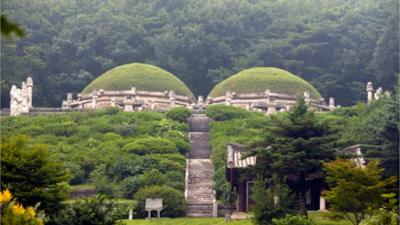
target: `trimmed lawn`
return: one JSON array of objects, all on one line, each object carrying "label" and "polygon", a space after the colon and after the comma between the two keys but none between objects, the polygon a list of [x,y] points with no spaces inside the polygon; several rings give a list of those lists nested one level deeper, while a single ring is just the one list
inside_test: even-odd
[{"label": "trimmed lawn", "polygon": [[[253,225],[250,220],[245,220],[226,222],[225,223],[224,218],[177,218],[175,219],[163,218],[158,220],[156,219],[146,220],[148,219],[136,219],[131,221],[123,220],[126,225]],[[326,217],[328,213],[314,212],[309,213],[311,218],[315,221],[317,225],[351,225],[351,223],[347,221],[333,221]]]},{"label": "trimmed lawn", "polygon": [[148,220],[146,219],[142,219],[134,220],[130,221],[124,220],[125,224],[130,225],[227,225],[225,224],[234,225],[252,225],[251,221],[249,220],[234,221],[227,223],[224,220],[224,218],[182,218],[170,219],[164,218],[159,220],[155,219]]}]

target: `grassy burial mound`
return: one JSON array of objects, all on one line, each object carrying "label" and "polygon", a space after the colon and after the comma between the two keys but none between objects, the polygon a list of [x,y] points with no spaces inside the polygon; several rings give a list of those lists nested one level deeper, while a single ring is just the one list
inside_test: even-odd
[{"label": "grassy burial mound", "polygon": [[163,91],[174,90],[176,94],[188,96],[193,96],[192,92],[189,89],[184,83],[172,74],[159,67],[147,64],[135,63],[127,64],[116,67],[106,72],[102,75],[98,77],[87,86],[82,92],[82,93],[86,94],[98,89],[109,90],[129,90],[133,87],[135,87],[139,90],[152,91]]},{"label": "grassy burial mound", "polygon": [[303,95],[305,91],[309,92],[311,97],[319,99],[321,96],[319,92],[311,85],[306,81],[299,77],[287,71],[278,68],[268,67],[256,67],[242,71],[230,77],[216,85],[209,95],[211,97],[216,97],[225,95],[226,91],[232,91],[238,93],[248,93],[263,92],[267,89],[271,89],[271,92],[295,95]]}]

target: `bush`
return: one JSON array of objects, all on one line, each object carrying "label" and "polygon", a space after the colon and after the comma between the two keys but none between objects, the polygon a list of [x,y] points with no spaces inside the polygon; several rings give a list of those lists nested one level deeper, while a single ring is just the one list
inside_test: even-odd
[{"label": "bush", "polygon": [[276,225],[315,225],[315,223],[310,219],[304,216],[294,215],[286,215],[286,217],[279,219],[273,219],[273,224]]},{"label": "bush", "polygon": [[164,208],[161,212],[161,216],[166,217],[176,217],[185,216],[187,208],[187,204],[183,193],[173,188],[163,185],[165,186],[153,186],[140,189],[135,195],[135,200],[138,202],[137,213],[140,217],[146,217],[145,206],[145,202],[146,198],[163,198],[163,204]]},{"label": "bush", "polygon": [[51,225],[74,225],[78,224],[93,225],[107,225],[122,224],[121,222],[117,222],[119,215],[121,215],[120,211],[114,202],[112,202],[102,195],[98,195],[93,198],[83,199],[85,200],[79,200],[71,205],[66,209],[62,211],[57,215],[51,218],[46,224]]},{"label": "bush", "polygon": [[6,225],[43,225],[43,219],[37,216],[36,208],[30,207],[24,207],[19,203],[14,200],[12,194],[7,188],[0,193],[0,200],[1,224]]},{"label": "bush", "polygon": [[182,123],[186,123],[188,118],[191,116],[191,112],[188,108],[182,107],[171,108],[166,114],[166,117],[175,121],[181,122]]},{"label": "bush", "polygon": [[[282,217],[288,213],[292,207],[292,198],[289,189],[286,184],[280,181],[277,176],[273,176],[272,178],[265,181],[261,180],[256,180],[251,198],[255,200],[255,203],[252,208],[254,215],[254,222],[258,225],[271,225],[274,218]],[[279,199],[275,199],[276,196]],[[292,225],[291,223],[288,224]]]},{"label": "bush", "polygon": [[137,141],[128,144],[123,147],[123,150],[127,152],[132,153],[139,155],[154,154],[161,153],[178,153],[178,151],[175,144],[167,139],[156,137],[145,137],[147,138],[138,139]]},{"label": "bush", "polygon": [[392,211],[382,208],[381,208],[372,216],[361,223],[361,225],[384,225],[382,224],[389,225],[398,225],[399,219],[398,210],[392,210]]}]

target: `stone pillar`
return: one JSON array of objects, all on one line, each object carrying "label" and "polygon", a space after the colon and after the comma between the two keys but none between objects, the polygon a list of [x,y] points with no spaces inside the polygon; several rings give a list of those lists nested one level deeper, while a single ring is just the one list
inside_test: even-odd
[{"label": "stone pillar", "polygon": [[97,91],[93,91],[92,94],[92,109],[96,109],[97,101],[98,100]]},{"label": "stone pillar", "polygon": [[32,107],[32,101],[33,85],[33,81],[31,77],[28,77],[26,83],[28,98],[28,106],[29,108]]},{"label": "stone pillar", "polygon": [[367,85],[367,94],[368,92],[367,96],[368,102],[369,104],[373,99],[373,87],[372,82],[368,82]]},{"label": "stone pillar", "polygon": [[213,218],[217,218],[218,216],[218,204],[215,198],[215,197],[214,195],[213,204]]},{"label": "stone pillar", "polygon": [[17,89],[16,85],[12,85],[10,92],[10,115],[13,116],[20,115],[20,113],[18,109],[18,98],[20,94],[19,90]]},{"label": "stone pillar", "polygon": [[272,114],[276,112],[276,107],[274,106],[268,106],[267,110],[267,114]]},{"label": "stone pillar", "polygon": [[310,94],[308,92],[304,92],[304,99],[306,104],[309,104],[311,99],[310,98]]},{"label": "stone pillar", "polygon": [[271,93],[270,89],[266,89],[264,93],[264,97],[265,97],[267,105],[269,102],[270,104],[270,93]]},{"label": "stone pillar", "polygon": [[274,204],[276,207],[279,203],[279,196],[274,195]]},{"label": "stone pillar", "polygon": [[70,109],[71,107],[71,106],[73,99],[73,94],[71,93],[67,93],[67,95],[66,108]]},{"label": "stone pillar", "polygon": [[133,110],[133,100],[129,98],[125,98],[124,101],[124,111],[128,112],[132,112]]},{"label": "stone pillar", "polygon": [[111,104],[110,102],[111,107],[115,107],[116,106],[115,102],[115,98],[111,98]]},{"label": "stone pillar", "polygon": [[203,108],[204,106],[204,97],[200,95],[199,97],[198,95],[198,100],[197,105],[199,108]]},{"label": "stone pillar", "polygon": [[136,95],[136,87],[131,87],[131,94]]},{"label": "stone pillar", "polygon": [[22,82],[21,93],[21,100],[20,105],[19,107],[21,112],[24,113],[28,113],[29,111],[28,99],[29,99],[27,87],[25,82]]},{"label": "stone pillar", "polygon": [[227,90],[229,91],[226,91],[225,98],[225,103],[227,106],[231,106],[232,96],[232,95],[231,91]]},{"label": "stone pillar", "polygon": [[78,108],[81,109],[83,108],[83,104],[80,102],[82,97],[82,94],[78,93],[77,96],[77,101],[79,104],[78,103]]},{"label": "stone pillar", "polygon": [[169,95],[169,99],[170,107],[172,108],[174,107],[176,102],[175,101],[175,92],[172,90],[170,90]]},{"label": "stone pillar", "polygon": [[320,198],[320,202],[319,211],[326,211],[326,200],[321,194]]},{"label": "stone pillar", "polygon": [[379,87],[376,91],[374,95],[374,97],[377,101],[379,99],[382,94],[382,87]]},{"label": "stone pillar", "polygon": [[155,101],[154,100],[150,100],[150,108],[151,110],[155,110]]},{"label": "stone pillar", "polygon": [[332,112],[333,109],[335,109],[335,99],[332,97],[330,97],[329,100],[329,108]]}]

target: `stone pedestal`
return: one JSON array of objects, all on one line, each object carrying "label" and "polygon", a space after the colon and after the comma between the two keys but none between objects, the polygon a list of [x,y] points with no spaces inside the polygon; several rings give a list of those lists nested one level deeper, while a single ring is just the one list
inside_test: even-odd
[{"label": "stone pedestal", "polygon": [[368,102],[369,104],[373,99],[373,87],[372,82],[368,82],[367,85],[367,94],[368,92],[367,96]]},{"label": "stone pedestal", "polygon": [[326,208],[326,199],[324,197],[320,196],[320,205],[319,210],[322,211],[327,211]]}]

